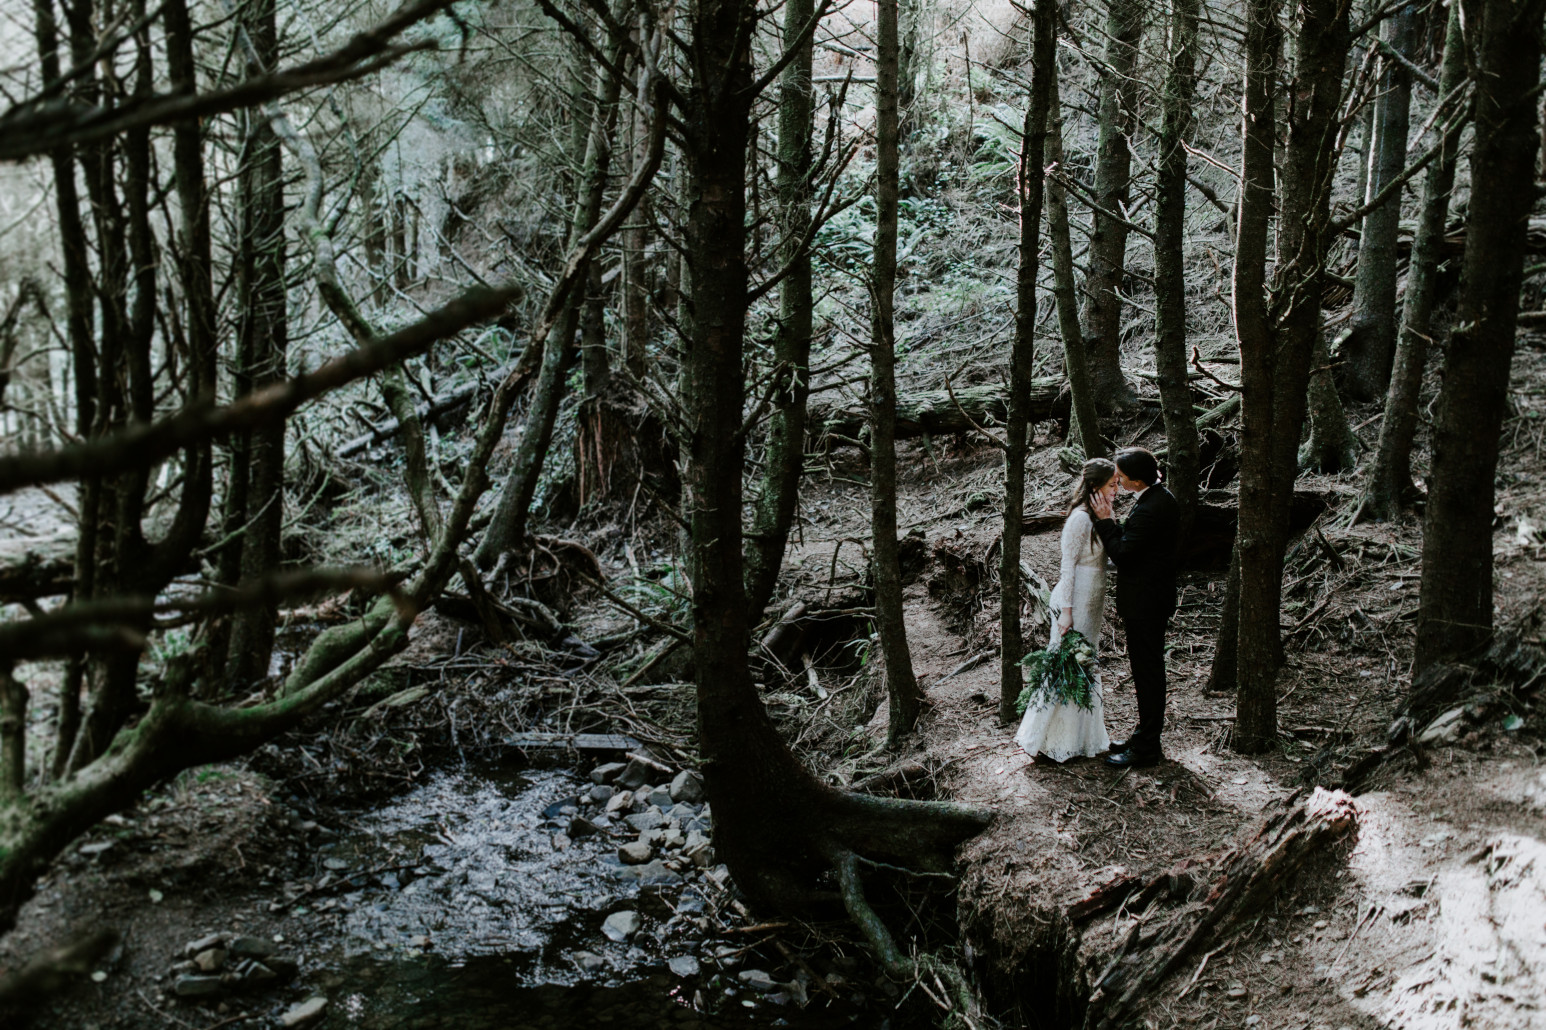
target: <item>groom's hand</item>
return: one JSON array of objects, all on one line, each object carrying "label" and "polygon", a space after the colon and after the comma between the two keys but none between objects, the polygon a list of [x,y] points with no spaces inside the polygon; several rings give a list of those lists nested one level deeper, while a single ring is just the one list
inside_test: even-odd
[{"label": "groom's hand", "polygon": [[1113,518],[1113,507],[1110,499],[1102,494],[1093,494],[1089,500],[1089,505],[1097,520]]}]

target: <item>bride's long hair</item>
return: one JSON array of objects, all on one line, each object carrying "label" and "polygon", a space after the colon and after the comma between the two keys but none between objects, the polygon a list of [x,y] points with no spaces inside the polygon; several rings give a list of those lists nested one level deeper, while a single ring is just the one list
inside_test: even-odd
[{"label": "bride's long hair", "polygon": [[1106,486],[1117,472],[1117,465],[1109,459],[1098,457],[1086,460],[1081,467],[1079,480],[1071,500],[1068,515],[1082,507],[1094,520],[1094,512],[1088,507],[1091,496]]}]

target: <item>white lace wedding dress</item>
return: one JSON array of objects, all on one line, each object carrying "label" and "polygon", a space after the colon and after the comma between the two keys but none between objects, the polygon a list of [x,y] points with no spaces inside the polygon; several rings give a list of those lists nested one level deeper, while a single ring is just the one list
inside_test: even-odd
[{"label": "white lace wedding dress", "polygon": [[[1060,579],[1051,592],[1051,625],[1049,648],[1056,648],[1063,635],[1056,625],[1064,607],[1072,606],[1073,628],[1084,636],[1098,655],[1106,589],[1106,558],[1103,544],[1093,530],[1092,518],[1082,506],[1069,515],[1062,530]],[[1101,677],[1097,666],[1093,674],[1091,711],[1068,703],[1038,707],[1034,701],[1027,709],[1014,739],[1029,755],[1041,754],[1059,762],[1078,756],[1095,756],[1111,746],[1104,720]]]}]

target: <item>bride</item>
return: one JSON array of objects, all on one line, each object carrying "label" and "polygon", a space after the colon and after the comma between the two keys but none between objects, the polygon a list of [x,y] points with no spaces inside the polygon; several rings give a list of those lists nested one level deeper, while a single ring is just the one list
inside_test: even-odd
[{"label": "bride", "polygon": [[[1098,653],[1106,590],[1105,548],[1094,528],[1094,517],[1088,502],[1097,495],[1109,498],[1117,492],[1116,465],[1102,457],[1085,461],[1062,533],[1060,578],[1051,593],[1052,628],[1048,649],[1055,649],[1070,627],[1083,635]],[[1092,709],[1087,711],[1072,703],[1042,704],[1033,701],[1026,711],[1014,740],[1031,756],[1043,755],[1057,762],[1080,756],[1093,756],[1108,749],[1110,742],[1104,721],[1101,679],[1097,668],[1091,691]]]}]

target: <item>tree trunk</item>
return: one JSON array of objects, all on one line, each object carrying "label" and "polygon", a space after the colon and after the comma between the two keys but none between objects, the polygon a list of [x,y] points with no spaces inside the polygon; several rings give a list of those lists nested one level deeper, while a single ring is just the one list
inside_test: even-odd
[{"label": "tree trunk", "polygon": [[[1445,227],[1457,164],[1459,133],[1458,128],[1446,136],[1445,149],[1428,170],[1424,186],[1421,213],[1407,273],[1402,328],[1397,344],[1391,383],[1386,398],[1378,442],[1364,497],[1365,514],[1380,520],[1396,519],[1414,490],[1409,460],[1417,426],[1419,397],[1431,333],[1432,314],[1437,294],[1438,268],[1445,242]],[[1450,4],[1438,94],[1446,98],[1464,81],[1466,56],[1460,3]]]},{"label": "tree trunk", "polygon": [[1038,0],[1033,12],[1032,83],[1021,135],[1021,150],[1017,180],[1020,203],[1016,327],[1009,360],[1010,405],[1005,425],[1005,501],[1000,560],[1001,664],[1000,721],[1007,724],[1014,719],[1016,702],[1022,690],[1021,660],[1025,652],[1021,629],[1020,563],[1030,391],[1034,362],[1036,313],[1036,281],[1039,268],[1040,225],[1044,192],[1046,135],[1051,93],[1050,81],[1056,76],[1055,53],[1056,8],[1053,0]]},{"label": "tree trunk", "polygon": [[813,0],[788,0],[783,11],[783,46],[797,53],[782,73],[779,103],[777,198],[781,228],[780,262],[790,269],[780,288],[778,330],[773,353],[782,387],[776,392],[765,444],[765,470],[747,538],[746,592],[751,618],[757,619],[773,597],[797,503],[804,462],[813,310],[811,257],[803,242],[811,223],[811,136],[814,124],[814,96],[812,82],[813,47],[811,34],[802,34],[815,9]]},{"label": "tree trunk", "polygon": [[[287,341],[283,172],[280,140],[267,118],[252,117],[247,144],[247,158],[239,170],[242,223],[238,288],[242,303],[238,324],[239,388],[245,394],[283,379]],[[237,574],[223,582],[256,581],[279,567],[283,518],[284,424],[246,434],[237,443],[230,474],[225,519],[226,533],[241,534],[227,549],[238,553]],[[275,606],[245,608],[233,617],[224,676],[228,690],[242,692],[268,672],[275,634]],[[275,68],[280,54],[274,0],[260,0],[249,8],[247,30],[264,68]]]},{"label": "tree trunk", "polygon": [[[555,330],[544,342],[540,372],[527,413],[525,427],[495,509],[495,513],[475,554],[476,565],[484,569],[491,568],[502,554],[524,547],[527,521],[565,389],[565,375],[575,356],[575,334],[591,281],[592,262],[587,262],[580,282],[587,284],[573,294]],[[597,68],[596,97],[575,210],[568,238],[571,247],[597,223],[602,207],[611,157],[610,135],[622,84],[607,66]],[[611,42],[608,62],[614,68],[622,46],[616,38]]]},{"label": "tree trunk", "polygon": [[[1350,396],[1363,402],[1383,395],[1388,385],[1396,335],[1397,243],[1401,206],[1398,194],[1365,217],[1360,237],[1350,332],[1342,347],[1346,388]],[[1375,111],[1374,139],[1370,145],[1369,180],[1366,201],[1379,194],[1405,168],[1412,76],[1395,57],[1385,56]],[[1396,54],[1409,59],[1414,49],[1414,5],[1404,4],[1393,13],[1384,26],[1384,40]],[[1336,448],[1334,426],[1332,438],[1325,441],[1328,448]],[[1316,457],[1334,457],[1330,450]]]},{"label": "tree trunk", "polygon": [[[1144,6],[1136,0],[1108,0],[1107,38],[1099,105],[1099,136],[1094,185],[1096,200],[1106,212],[1121,213],[1127,206],[1132,178],[1130,140],[1138,99],[1138,80],[1134,73],[1144,24]],[[1126,409],[1137,399],[1122,369],[1120,352],[1122,303],[1118,294],[1123,286],[1128,229],[1120,221],[1097,210],[1092,213],[1093,227],[1089,245],[1089,271],[1086,279],[1083,330],[1097,406],[1106,411]]]},{"label": "tree trunk", "polygon": [[1329,344],[1324,331],[1318,330],[1312,357],[1308,396],[1310,431],[1308,438],[1300,449],[1298,461],[1301,467],[1328,474],[1332,474],[1353,468],[1357,462],[1359,443],[1350,426],[1332,375]]},{"label": "tree trunk", "polygon": [[1443,386],[1435,428],[1433,465],[1424,522],[1421,595],[1414,660],[1415,674],[1445,656],[1465,652],[1486,641],[1493,626],[1493,520],[1499,433],[1508,403],[1507,390],[1516,330],[1527,220],[1534,197],[1534,173],[1538,139],[1534,118],[1534,93],[1539,77],[1543,1],[1469,0],[1463,11],[1472,48],[1475,138],[1471,159],[1472,184],[1456,327],[1444,349]]},{"label": "tree trunk", "polygon": [[1210,693],[1236,694],[1239,686],[1238,669],[1240,592],[1240,556],[1238,546],[1238,520],[1237,516],[1237,545],[1232,547],[1224,593],[1220,607],[1220,617],[1215,648],[1206,689]]},{"label": "tree trunk", "polygon": [[1184,544],[1196,513],[1199,492],[1200,444],[1191,395],[1187,355],[1185,257],[1186,169],[1187,155],[1184,144],[1192,118],[1197,42],[1198,0],[1171,0],[1168,52],[1169,66],[1163,90],[1163,110],[1156,189],[1155,240],[1155,356],[1168,451],[1165,484],[1178,501],[1181,514],[1177,541]]},{"label": "tree trunk", "polygon": [[[66,332],[73,366],[75,435],[82,440],[90,435],[95,419],[94,365],[95,361],[95,328],[85,230],[77,182],[76,157],[71,147],[56,149],[51,158],[66,305]],[[85,654],[70,655],[60,682],[55,747],[50,772],[54,778],[64,775],[81,720],[81,692],[86,670]],[[72,578],[75,600],[85,600],[95,595],[96,508],[100,487],[97,479],[82,480],[78,493],[79,523]],[[60,78],[59,33],[52,0],[34,0],[35,30],[43,79],[51,82]],[[67,95],[89,95],[89,72]]]},{"label": "tree trunk", "polygon": [[[1054,294],[1071,402],[1069,441],[1078,445],[1086,458],[1102,456],[1107,452],[1100,431],[1093,383],[1079,318],[1067,203],[1067,191],[1056,176],[1046,177],[1047,229],[1051,246]],[[1057,74],[1050,77],[1048,166],[1061,171],[1064,161],[1062,134],[1063,124]]]},{"label": "tree trunk", "polygon": [[[1311,360],[1320,331],[1322,269],[1329,246],[1329,209],[1337,114],[1350,38],[1347,7],[1338,0],[1307,0],[1300,4],[1295,73],[1288,92],[1288,136],[1278,200],[1278,260],[1274,275],[1271,311],[1259,310],[1250,333],[1241,331],[1242,457],[1238,546],[1240,561],[1237,716],[1233,746],[1244,753],[1257,753],[1277,744],[1275,681],[1283,657],[1279,627],[1283,554],[1287,543],[1299,439],[1304,421]],[[1264,88],[1247,85],[1247,182],[1254,184],[1266,140],[1254,140],[1252,130],[1272,132],[1271,108],[1252,105]],[[1276,34],[1274,0],[1258,0],[1247,10],[1248,33]],[[1276,61],[1256,61],[1263,50],[1248,43],[1249,74]],[[1253,239],[1250,262],[1237,258],[1247,271],[1260,267]],[[1267,212],[1258,210],[1252,218],[1264,231]],[[1245,214],[1237,255],[1246,252]],[[1241,306],[1243,281],[1237,281],[1236,306]]]},{"label": "tree trunk", "polygon": [[[621,233],[623,280],[622,292],[623,362],[629,376],[636,381],[642,380],[648,371],[650,326],[649,311],[649,270],[646,257],[650,235],[651,209],[650,198],[641,199],[638,210]],[[647,159],[648,126],[642,124],[640,115],[634,114],[629,119],[633,141],[632,164],[636,168]]]},{"label": "tree trunk", "polygon": [[896,468],[895,435],[896,410],[894,312],[899,172],[898,110],[898,0],[877,0],[876,230],[874,238],[870,399],[870,442],[873,563],[877,628],[884,657],[889,701],[888,745],[897,746],[901,738],[914,728],[924,700],[913,671],[904,618],[896,522]]},{"label": "tree trunk", "polygon": [[740,429],[744,414],[743,350],[747,299],[745,168],[751,102],[751,43],[757,10],[751,0],[702,0],[690,10],[692,83],[686,88],[683,116],[689,199],[686,236],[693,318],[685,344],[684,403],[687,418],[686,515],[691,525],[694,646],[700,747],[708,797],[715,811],[715,848],[752,904],[790,911],[809,910],[816,875],[856,851],[874,858],[934,869],[948,868],[955,844],[984,827],[989,814],[966,806],[885,799],[838,793],[806,770],[783,743],[760,701],[746,660],[750,638],[742,565],[741,516],[745,441]]},{"label": "tree trunk", "polygon": [[611,363],[607,348],[605,325],[605,290],[600,262],[592,262],[588,273],[580,323],[580,347],[582,378],[582,397],[587,398],[599,397],[604,392],[610,376]]}]

